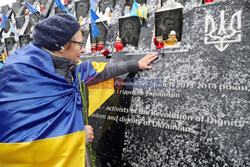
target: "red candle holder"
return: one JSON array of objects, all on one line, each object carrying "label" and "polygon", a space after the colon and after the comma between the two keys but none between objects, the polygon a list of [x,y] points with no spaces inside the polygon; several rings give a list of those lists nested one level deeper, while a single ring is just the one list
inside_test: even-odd
[{"label": "red candle holder", "polygon": [[27,9],[26,8],[25,15],[29,15],[29,10]]},{"label": "red candle holder", "polygon": [[97,51],[96,43],[92,43],[91,46],[91,52],[93,53]]},{"label": "red candle holder", "polygon": [[212,0],[205,0],[205,3],[212,3],[214,1]]},{"label": "red candle holder", "polygon": [[165,43],[161,42],[157,45],[156,44],[156,49],[160,49],[163,48],[164,44]]},{"label": "red candle holder", "polygon": [[43,6],[42,4],[40,7],[40,12],[43,12],[45,8],[44,4]]},{"label": "red candle holder", "polygon": [[102,51],[104,47],[104,43],[101,41],[99,41],[97,47],[97,51]]},{"label": "red candle holder", "polygon": [[160,49],[164,47],[164,42],[162,36],[159,36],[155,38],[154,41],[156,48],[156,49]]},{"label": "red candle holder", "polygon": [[119,39],[117,39],[115,44],[115,48],[117,52],[122,51],[122,50],[124,46],[121,40]]},{"label": "red candle holder", "polygon": [[64,0],[64,4],[70,5],[69,4],[68,0]]}]

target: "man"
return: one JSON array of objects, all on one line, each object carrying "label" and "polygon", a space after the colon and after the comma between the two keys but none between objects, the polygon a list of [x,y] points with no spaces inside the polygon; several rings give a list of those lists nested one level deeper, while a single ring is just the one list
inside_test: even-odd
[{"label": "man", "polygon": [[123,36],[122,40],[125,45],[128,44],[132,45],[133,46],[137,46],[138,40],[139,39],[135,36],[134,35],[133,33],[135,33],[134,31],[135,27],[134,29],[134,24],[131,22],[125,22],[125,24],[123,24],[124,32],[123,31],[124,35],[124,38]]},{"label": "man", "polygon": [[[153,60],[157,58],[157,54],[149,54],[137,62],[135,61],[102,64],[98,63],[84,62],[77,66],[73,65],[79,61],[82,53],[84,53],[83,42],[83,33],[77,20],[72,16],[65,14],[58,14],[40,22],[35,26],[33,36],[33,42],[11,53],[4,66],[0,71],[0,158],[0,166],[31,166],[52,167],[59,166],[76,167],[85,165],[85,137],[87,136],[89,143],[93,141],[93,129],[89,126],[84,127],[83,118],[81,111],[82,107],[82,101],[78,76],[82,82],[87,84],[95,78],[102,80],[106,80],[127,72],[135,72],[141,69],[153,69],[149,65]],[[85,136],[85,128],[87,132]]]},{"label": "man", "polygon": [[78,19],[78,21],[81,15],[84,19],[87,15],[89,10],[89,4],[87,0],[83,1],[79,1],[77,6],[76,9],[77,7],[76,11],[76,15]]},{"label": "man", "polygon": [[175,23],[174,19],[168,16],[169,17],[161,17],[159,28],[160,29],[160,33],[159,33],[163,38],[163,40],[166,40],[171,31],[175,30]]}]

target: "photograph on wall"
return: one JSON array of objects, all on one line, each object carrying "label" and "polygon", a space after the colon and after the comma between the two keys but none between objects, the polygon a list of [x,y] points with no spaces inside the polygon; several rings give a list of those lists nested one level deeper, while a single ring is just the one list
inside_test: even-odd
[{"label": "photograph on wall", "polygon": [[124,18],[120,18],[119,21],[119,31],[120,37],[124,45],[129,45],[137,47],[138,46],[138,42],[140,34],[141,25],[140,21],[138,17],[126,17]]}]

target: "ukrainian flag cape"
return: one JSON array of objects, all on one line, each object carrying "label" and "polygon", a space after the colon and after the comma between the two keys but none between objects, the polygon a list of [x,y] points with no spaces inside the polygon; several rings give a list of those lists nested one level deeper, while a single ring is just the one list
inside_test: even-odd
[{"label": "ukrainian flag cape", "polygon": [[[85,135],[83,119],[81,110],[82,106],[78,77],[75,78],[73,84],[69,84],[62,76],[56,74],[51,57],[48,53],[32,44],[30,44],[17,50],[10,55],[0,72],[0,167],[34,167],[32,166],[40,167],[60,167],[64,166],[81,167],[85,165]],[[84,62],[76,67],[76,73],[80,73],[80,79],[87,83],[92,78],[99,74],[91,62]]]}]

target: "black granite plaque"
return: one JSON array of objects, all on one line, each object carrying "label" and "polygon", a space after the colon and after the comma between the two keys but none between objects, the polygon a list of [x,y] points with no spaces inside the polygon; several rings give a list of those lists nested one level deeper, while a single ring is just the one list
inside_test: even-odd
[{"label": "black granite plaque", "polygon": [[31,39],[30,40],[30,35],[26,34],[26,35],[19,36],[19,43],[20,47],[27,45],[30,41]]},{"label": "black granite plaque", "polygon": [[176,36],[179,42],[180,40],[181,42],[182,26],[183,19],[182,16],[182,8],[178,9],[168,10],[157,12],[155,14],[155,36],[162,36],[164,41],[165,40],[166,40],[171,31],[173,30],[176,32]]},{"label": "black granite plaque", "polygon": [[5,42],[6,52],[9,53],[11,52],[15,44],[15,40],[14,37],[7,37],[9,38],[5,38]]},{"label": "black granite plaque", "polygon": [[[57,6],[53,9],[55,10],[55,14],[67,13],[66,12],[66,11],[58,8],[58,6]],[[67,4],[63,5],[67,8],[68,5]]]},{"label": "black granite plaque", "polygon": [[23,26],[25,22],[25,16],[20,16],[15,18],[16,20],[16,27],[17,29],[21,29]]},{"label": "black granite plaque", "polygon": [[8,19],[6,22],[5,20],[5,24],[4,31],[6,33],[8,33],[10,29],[10,21]]},{"label": "black granite plaque", "polygon": [[75,4],[76,16],[79,21],[80,16],[84,18],[87,16],[90,9],[90,1],[86,0],[82,0],[80,1],[76,1]]},{"label": "black granite plaque", "polygon": [[34,13],[29,15],[30,18],[30,22],[32,26],[36,25],[39,21],[41,19],[40,14],[41,13]]},{"label": "black granite plaque", "polygon": [[[121,76],[116,79],[116,87],[115,94],[91,116],[90,124],[94,126],[95,136],[93,147],[97,152],[97,161],[98,167],[130,167],[173,167],[192,166],[197,167],[204,166],[208,167],[212,166],[245,167],[250,166],[250,117],[249,106],[250,96],[249,67],[250,40],[249,1],[227,1],[196,7],[184,14],[182,41],[186,49],[172,50],[162,50],[157,60],[152,64],[155,69],[140,72],[135,75]],[[145,55],[137,54],[114,53],[110,61],[115,61],[139,59]]]},{"label": "black granite plaque", "polygon": [[138,17],[127,17],[125,18],[120,18],[119,21],[119,29],[120,37],[123,43],[123,44],[128,45],[128,44],[133,46],[137,46],[138,45],[138,41],[140,34],[141,25],[140,21]]},{"label": "black granite plaque", "polygon": [[11,4],[13,5],[12,6],[14,13],[15,17],[16,17],[18,13],[20,8],[21,8],[21,2],[15,2]]},{"label": "black granite plaque", "polygon": [[100,0],[99,5],[98,3],[99,8],[99,12],[103,13],[104,14],[106,9],[109,8],[110,8],[110,11],[113,11],[114,8],[116,3],[116,0]]},{"label": "black granite plaque", "polygon": [[[8,12],[10,8],[9,9],[9,5],[3,5],[5,6],[1,6],[1,10],[3,11],[6,16]],[[8,16],[7,15],[7,17],[8,17]]]},{"label": "black granite plaque", "polygon": [[[106,41],[107,32],[107,28],[106,28],[107,24],[106,20],[105,22],[96,22],[96,25],[99,31],[99,33],[94,40],[94,37],[93,39],[91,24],[90,26],[91,42],[91,43],[95,43],[98,44],[100,42],[105,43]],[[104,25],[105,24],[106,24],[106,26]]]},{"label": "black granite plaque", "polygon": [[5,45],[5,43],[1,43],[0,41],[0,53],[1,55],[4,51]]}]

